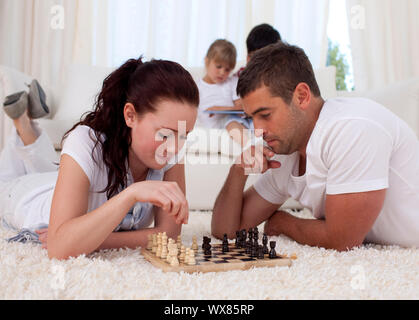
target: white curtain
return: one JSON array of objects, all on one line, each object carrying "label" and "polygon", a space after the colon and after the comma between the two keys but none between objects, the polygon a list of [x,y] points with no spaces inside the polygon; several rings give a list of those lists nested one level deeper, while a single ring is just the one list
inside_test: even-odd
[{"label": "white curtain", "polygon": [[368,90],[382,87],[388,84],[414,77],[419,75],[419,0],[347,0],[347,9],[352,52],[355,84],[356,90]]},{"label": "white curtain", "polygon": [[268,23],[277,28],[284,40],[292,44],[298,45],[305,50],[315,67],[325,66],[327,53],[327,38],[326,31],[328,16],[329,0],[262,0],[158,0],[127,0],[123,1],[109,0],[109,9],[111,37],[111,53],[107,62],[106,66],[117,66],[129,58],[136,57],[142,54],[148,59],[153,58],[168,59],[176,61],[187,67],[193,67],[202,66],[206,52],[210,44],[218,38],[225,38],[229,40],[236,46],[238,53],[238,61],[245,61],[247,52],[245,42],[248,32],[256,25],[262,23]]},{"label": "white curtain", "polygon": [[[329,0],[198,0],[10,0],[0,0],[0,64],[16,69],[39,80],[44,87],[53,87],[64,79],[67,66],[72,63],[103,66],[118,66],[128,58],[137,57],[142,54],[147,58],[171,59],[189,67],[202,66],[206,52],[211,42],[218,38],[226,38],[235,44],[238,52],[238,61],[244,63],[247,54],[245,43],[248,32],[257,24],[268,23],[277,28],[285,41],[301,46],[307,53],[315,67],[325,66],[327,42],[326,29],[328,17]],[[0,111],[0,151],[11,127],[11,121]]]}]

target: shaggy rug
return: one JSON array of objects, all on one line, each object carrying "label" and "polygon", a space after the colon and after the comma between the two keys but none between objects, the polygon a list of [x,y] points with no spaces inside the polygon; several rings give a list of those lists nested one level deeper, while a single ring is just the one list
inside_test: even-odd
[{"label": "shaggy rug", "polygon": [[[142,256],[139,249],[108,250],[64,261],[49,260],[46,251],[36,244],[7,243],[4,239],[13,236],[13,232],[0,227],[0,299],[176,299],[207,300],[218,299],[253,300],[266,299],[419,299],[419,249],[390,246],[368,245],[346,252],[340,253],[335,251],[300,245],[285,237],[273,237],[277,242],[277,253],[288,254],[296,253],[297,257],[291,267],[257,268],[244,271],[234,271],[214,273],[164,273],[147,262]],[[184,243],[191,243],[192,236],[196,235],[200,243],[203,235],[209,236],[211,215],[207,212],[191,212],[188,225],[183,228],[182,237]],[[311,217],[309,212],[303,211],[295,215],[307,218]]]}]

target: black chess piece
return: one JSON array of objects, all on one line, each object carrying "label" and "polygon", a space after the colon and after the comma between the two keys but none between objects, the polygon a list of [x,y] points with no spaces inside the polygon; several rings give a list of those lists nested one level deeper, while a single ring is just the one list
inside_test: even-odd
[{"label": "black chess piece", "polygon": [[210,241],[211,243],[211,238],[207,237],[204,236],[203,243],[202,247],[204,251],[204,255],[208,256],[212,254],[211,250],[211,246]]},{"label": "black chess piece", "polygon": [[235,246],[236,248],[240,248],[240,231],[236,231]]},{"label": "black chess piece", "polygon": [[205,249],[205,245],[209,243],[210,242],[210,238],[209,238],[205,236],[203,238],[202,249]]},{"label": "black chess piece", "polygon": [[228,241],[227,234],[224,234],[223,239],[222,247],[222,251],[223,253],[225,252],[229,252]]},{"label": "black chess piece", "polygon": [[258,259],[264,259],[264,250],[262,245],[259,245],[258,250]]},{"label": "black chess piece", "polygon": [[277,256],[275,249],[276,243],[276,241],[270,241],[270,247],[271,249],[269,253],[269,257],[270,259],[274,259],[278,257]]},{"label": "black chess piece", "polygon": [[268,237],[267,237],[266,233],[264,233],[262,239],[263,246],[263,250],[264,254],[268,254],[269,252],[268,246],[267,245],[268,241]]},{"label": "black chess piece", "polygon": [[258,229],[256,226],[253,230],[253,240],[254,238],[257,242],[259,238],[259,234]]},{"label": "black chess piece", "polygon": [[241,248],[245,248],[246,246],[246,240],[247,236],[246,229],[242,229],[241,232]]},{"label": "black chess piece", "polygon": [[250,251],[250,257],[255,258],[258,256],[258,247],[253,244],[252,245]]}]

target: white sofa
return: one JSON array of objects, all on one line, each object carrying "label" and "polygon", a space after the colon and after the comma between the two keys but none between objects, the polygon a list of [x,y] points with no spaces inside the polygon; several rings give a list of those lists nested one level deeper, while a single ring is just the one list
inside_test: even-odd
[{"label": "white sofa", "polygon": [[[185,162],[187,193],[187,197],[191,210],[211,210],[216,197],[224,182],[234,158],[228,150],[231,142],[225,130],[219,130],[210,134],[205,128],[195,128],[194,132],[188,138]],[[96,95],[99,91],[103,80],[113,69],[78,65],[70,66],[65,82],[49,88],[44,86],[47,96],[47,102],[52,110],[48,118],[39,120],[40,125],[44,128],[57,148],[64,133],[77,121],[83,113],[91,109]],[[378,91],[365,93],[359,95],[372,98],[385,105],[408,122],[417,133],[419,133],[419,77]],[[3,102],[4,96],[23,89],[25,82],[30,82],[31,77],[9,68],[0,65],[0,102]],[[336,71],[333,66],[315,71],[323,98],[333,98],[339,96],[357,96],[356,92],[349,93],[337,92],[335,88],[335,75]],[[195,79],[202,76],[203,68],[193,68],[189,70]],[[301,208],[298,203],[291,199],[283,205],[288,208]],[[259,176],[254,175],[249,177],[247,184],[249,187]],[[208,144],[207,138],[211,135],[213,141],[220,142]]]}]

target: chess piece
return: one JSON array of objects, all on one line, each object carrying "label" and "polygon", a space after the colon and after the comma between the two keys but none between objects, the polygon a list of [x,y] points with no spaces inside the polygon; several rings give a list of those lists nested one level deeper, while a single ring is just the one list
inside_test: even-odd
[{"label": "chess piece", "polygon": [[236,231],[235,246],[236,248],[240,248],[240,231]]},{"label": "chess piece", "polygon": [[222,251],[223,253],[225,252],[229,252],[228,241],[227,234],[224,234],[223,239],[222,247]]},{"label": "chess piece", "polygon": [[264,250],[262,245],[259,245],[258,248],[258,259],[264,259]]},{"label": "chess piece", "polygon": [[147,249],[148,250],[152,250],[153,245],[152,234],[149,234],[147,238],[148,238]]},{"label": "chess piece", "polygon": [[268,254],[269,252],[268,245],[267,247],[268,240],[268,238],[265,232],[263,235],[262,241],[263,245],[263,250],[264,254]]},{"label": "chess piece", "polygon": [[162,259],[166,259],[167,257],[168,251],[167,246],[166,244],[162,244],[162,247],[160,256]]},{"label": "chess piece", "polygon": [[203,241],[203,243],[202,247],[204,251],[204,255],[209,256],[212,254],[211,250],[211,246],[210,241],[211,243],[211,238],[204,236]]},{"label": "chess piece", "polygon": [[247,247],[246,246],[246,237],[247,239],[246,229],[242,229],[241,232],[241,243],[240,247],[243,248]]},{"label": "chess piece", "polygon": [[196,265],[195,254],[194,250],[190,249],[189,252],[189,256],[187,264],[190,265]]},{"label": "chess piece", "polygon": [[157,257],[161,257],[162,245],[162,233],[158,233],[157,238],[157,244],[156,255]]},{"label": "chess piece", "polygon": [[196,236],[193,236],[192,245],[192,249],[196,252],[198,251],[198,247],[197,240]]},{"label": "chess piece", "polygon": [[182,242],[181,235],[178,235],[177,240],[177,244],[178,250],[180,250],[182,246]]},{"label": "chess piece", "polygon": [[253,239],[256,240],[257,243],[259,236],[258,228],[256,226],[253,230]]},{"label": "chess piece", "polygon": [[157,257],[161,257],[162,250],[162,246],[161,243],[159,243],[156,250],[156,255]]},{"label": "chess piece", "polygon": [[190,263],[189,262],[190,252],[190,248],[186,248],[184,262],[186,264]]},{"label": "chess piece", "polygon": [[153,234],[152,237],[153,242],[152,253],[156,253],[157,247],[157,234]]},{"label": "chess piece", "polygon": [[269,258],[272,259],[277,258],[277,255],[275,250],[276,242],[277,241],[270,241],[270,247],[271,249],[269,253]]},{"label": "chess piece", "polygon": [[171,266],[177,266],[179,265],[179,261],[177,256],[178,252],[177,244],[173,240],[170,244],[169,246],[169,250],[168,261],[169,262]]},{"label": "chess piece", "polygon": [[182,245],[181,248],[179,258],[180,262],[182,262],[182,264],[185,260],[186,253],[186,249],[185,246]]}]

